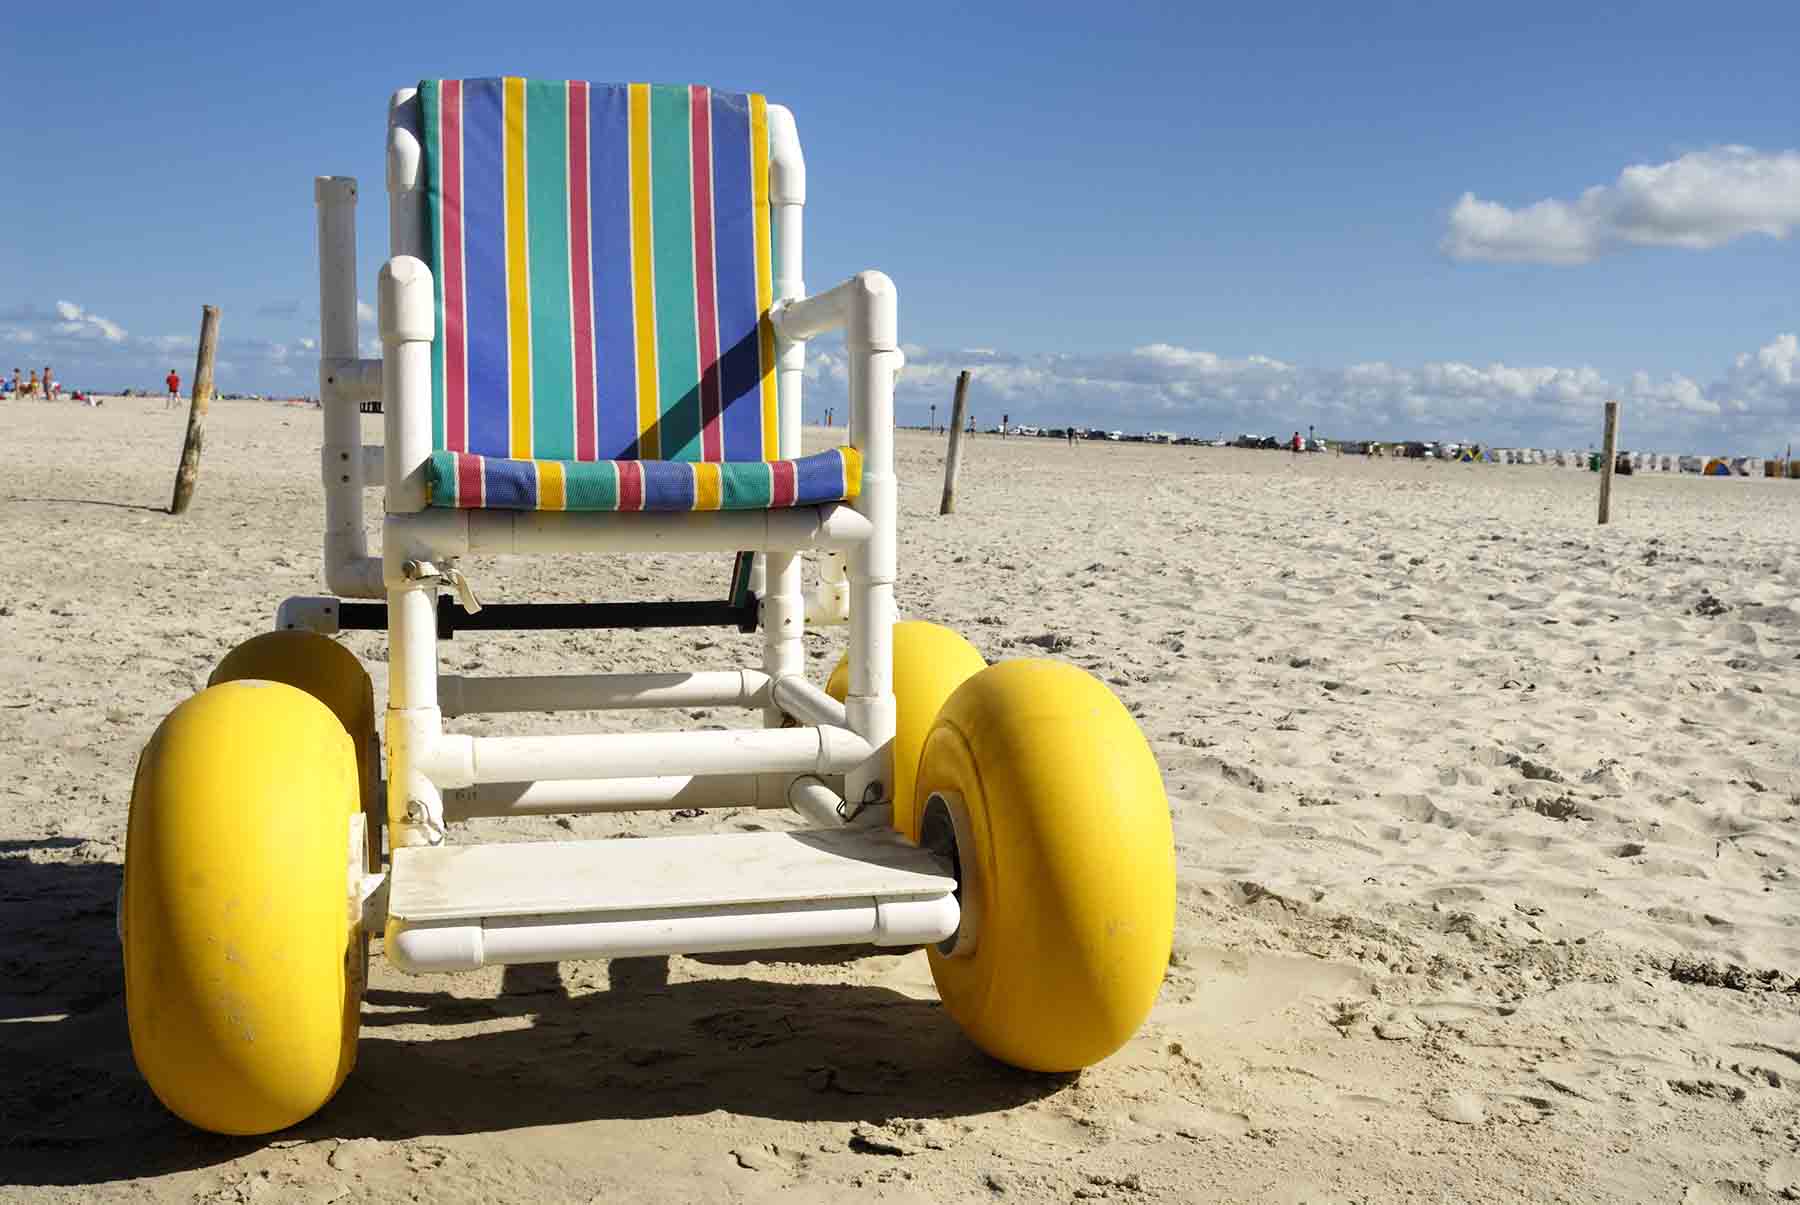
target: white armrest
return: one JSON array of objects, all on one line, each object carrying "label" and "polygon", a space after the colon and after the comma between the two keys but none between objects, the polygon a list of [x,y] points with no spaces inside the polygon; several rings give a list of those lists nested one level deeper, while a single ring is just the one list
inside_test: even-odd
[{"label": "white armrest", "polygon": [[778,302],[769,313],[778,335],[794,340],[806,340],[833,329],[846,328],[851,351],[898,351],[897,328],[897,293],[891,280],[880,271],[864,271],[828,291],[808,297]]}]

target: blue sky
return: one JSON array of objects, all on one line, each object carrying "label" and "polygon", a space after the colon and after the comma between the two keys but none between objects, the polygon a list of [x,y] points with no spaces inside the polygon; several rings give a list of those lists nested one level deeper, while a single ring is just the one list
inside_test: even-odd
[{"label": "blue sky", "polygon": [[[384,244],[381,141],[386,94],[426,74],[691,81],[764,92],[795,110],[809,162],[808,282],[822,288],[863,267],[883,268],[898,281],[911,364],[903,384],[901,421],[920,421],[960,367],[973,367],[982,417],[1217,433],[1317,425],[1336,434],[1479,436],[1502,442],[1590,442],[1603,397],[1624,397],[1628,440],[1757,453],[1800,435],[1800,251],[1800,83],[1800,4],[1443,6],[1131,4],[783,5],[779,23],[751,5],[433,5],[359,5],[262,12],[255,6],[36,5],[8,31],[29,77],[12,85],[0,148],[14,180],[0,195],[0,362],[52,364],[71,385],[152,385],[172,363],[188,376],[201,303],[224,307],[221,389],[311,393],[317,315],[311,177],[351,173],[362,179],[361,276],[369,298]],[[841,393],[841,360],[823,348],[808,414]]]}]

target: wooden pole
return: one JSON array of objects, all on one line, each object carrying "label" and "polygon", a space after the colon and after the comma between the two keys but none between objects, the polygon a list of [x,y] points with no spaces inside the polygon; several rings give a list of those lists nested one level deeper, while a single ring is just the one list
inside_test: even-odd
[{"label": "wooden pole", "polygon": [[954,395],[952,413],[948,434],[949,441],[945,465],[945,482],[939,515],[952,513],[955,508],[955,490],[960,467],[963,431],[965,422],[966,393],[971,373],[963,369],[957,380]]},{"label": "wooden pole", "polygon": [[1610,504],[1616,457],[1618,420],[1620,403],[1616,401],[1606,401],[1605,410],[1602,460],[1600,466],[1600,489],[1598,511],[1598,523],[1603,526],[1610,521]]},{"label": "wooden pole", "polygon": [[212,394],[219,309],[208,304],[204,308],[186,435],[170,508],[170,514],[181,515],[188,509],[197,480],[200,458],[203,447],[205,421]]}]

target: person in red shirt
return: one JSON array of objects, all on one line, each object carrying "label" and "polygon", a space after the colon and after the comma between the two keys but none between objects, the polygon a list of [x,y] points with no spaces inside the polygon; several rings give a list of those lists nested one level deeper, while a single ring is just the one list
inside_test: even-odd
[{"label": "person in red shirt", "polygon": [[165,379],[168,392],[165,409],[172,407],[177,403],[180,384],[180,378],[176,371],[172,368]]}]

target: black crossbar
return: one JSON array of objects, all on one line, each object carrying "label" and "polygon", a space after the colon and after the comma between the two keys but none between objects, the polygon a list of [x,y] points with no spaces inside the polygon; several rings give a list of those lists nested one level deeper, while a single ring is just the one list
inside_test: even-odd
[{"label": "black crossbar", "polygon": [[[457,631],[585,630],[696,627],[734,627],[747,634],[757,629],[758,609],[754,598],[745,601],[581,603],[489,604],[474,613],[467,612],[453,599],[445,595],[438,599],[437,635],[440,640],[453,639]],[[388,609],[385,603],[340,602],[338,625],[341,630],[385,630],[388,626]]]}]

